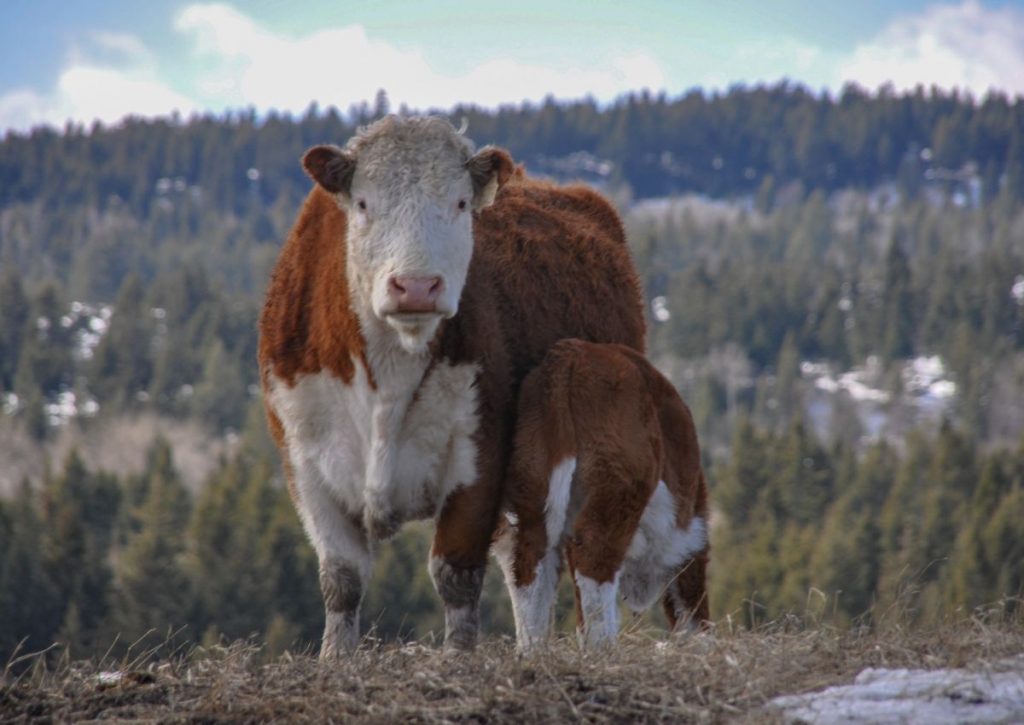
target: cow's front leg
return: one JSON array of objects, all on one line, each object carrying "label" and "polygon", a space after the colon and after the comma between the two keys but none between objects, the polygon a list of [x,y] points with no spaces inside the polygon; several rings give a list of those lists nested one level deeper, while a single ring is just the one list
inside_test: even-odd
[{"label": "cow's front leg", "polygon": [[325,607],[325,623],[320,656],[323,661],[355,650],[359,642],[359,609],[371,571],[372,559],[366,536],[358,518],[345,512],[320,484],[308,480],[304,482],[300,478],[296,487],[298,508],[305,528],[315,548],[319,562],[320,583]]},{"label": "cow's front leg", "polygon": [[436,589],[442,600],[445,614],[445,649],[469,650],[475,646],[479,627],[479,602],[497,507],[497,492],[480,481],[472,486],[461,487],[447,497],[439,516],[430,559],[429,570]]},{"label": "cow's front leg", "polygon": [[397,531],[401,521],[393,506],[394,490],[394,475],[398,456],[397,443],[402,420],[408,408],[409,395],[382,395],[381,401],[374,407],[371,424],[371,446],[367,466],[364,497],[363,527],[373,541],[387,539]]}]

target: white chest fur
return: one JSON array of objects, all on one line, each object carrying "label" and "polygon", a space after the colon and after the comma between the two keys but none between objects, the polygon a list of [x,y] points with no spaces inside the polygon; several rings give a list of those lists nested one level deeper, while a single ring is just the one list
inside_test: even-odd
[{"label": "white chest fur", "polygon": [[359,517],[367,507],[385,506],[401,520],[431,515],[448,494],[458,486],[472,484],[476,475],[476,446],[472,438],[477,428],[476,366],[439,363],[422,376],[422,370],[404,380],[381,380],[376,389],[371,386],[361,361],[355,364],[355,378],[348,384],[326,372],[301,376],[292,388],[272,377],[269,401],[284,427],[288,453],[300,495],[312,488],[329,495],[345,512]]}]

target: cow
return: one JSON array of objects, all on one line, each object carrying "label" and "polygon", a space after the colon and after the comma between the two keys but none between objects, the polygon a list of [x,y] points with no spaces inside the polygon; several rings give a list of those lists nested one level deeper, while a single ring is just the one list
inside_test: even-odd
[{"label": "cow", "polygon": [[520,382],[558,340],[571,337],[644,349],[645,328],[641,290],[618,214],[600,194],[579,184],[562,187],[529,178],[502,148],[478,149],[443,118],[387,116],[357,133],[343,148],[324,144],[307,150],[301,163],[315,183],[281,252],[269,284],[261,317],[258,359],[270,431],[281,450],[289,491],[317,556],[326,615],[320,655],[327,660],[359,645],[358,617],[375,547],[407,520],[433,517],[436,521],[428,568],[444,608],[446,649],[471,649],[477,637],[479,597],[512,444]]},{"label": "cow", "polygon": [[672,385],[637,350],[617,344],[597,344],[571,339],[558,342],[521,385],[513,452],[506,483],[503,519],[497,530],[493,553],[502,568],[513,603],[518,650],[533,651],[549,636],[564,551],[575,586],[577,629],[582,646],[605,647],[618,635],[618,596],[635,612],[645,611],[660,597],[671,628],[706,626],[709,612],[705,581],[708,553],[707,527],[708,513],[707,491],[692,415]]}]

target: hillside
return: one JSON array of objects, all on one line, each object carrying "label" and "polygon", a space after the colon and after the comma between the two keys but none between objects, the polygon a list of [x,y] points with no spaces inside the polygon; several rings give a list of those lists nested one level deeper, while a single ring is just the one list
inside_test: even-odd
[{"label": "hillside", "polygon": [[[903,601],[915,627],[990,605],[1014,613],[1024,589],[1024,163],[1024,102],[993,96],[978,101],[939,93],[867,94],[851,89],[835,100],[780,86],[674,98],[631,96],[605,108],[586,103],[450,111],[479,143],[504,143],[533,172],[595,181],[620,205],[647,298],[650,356],[684,393],[698,425],[714,508],[711,598],[714,617],[753,626],[811,607],[834,627],[873,626],[894,601]],[[296,159],[313,142],[340,141],[384,107],[258,118],[252,113],[34,133],[0,140],[0,461],[0,653],[70,642],[75,658],[99,655],[120,632],[115,654],[149,630],[185,627],[182,639],[205,644],[256,636],[272,656],[316,641],[322,621],[314,560],[282,485],[279,459],[267,437],[257,383],[255,323],[269,271],[308,185]],[[437,600],[424,568],[430,529],[412,526],[379,553],[380,576],[371,586],[363,616],[388,641],[428,637],[438,626]],[[493,637],[510,632],[507,599],[493,576],[484,595],[485,628]]]}]

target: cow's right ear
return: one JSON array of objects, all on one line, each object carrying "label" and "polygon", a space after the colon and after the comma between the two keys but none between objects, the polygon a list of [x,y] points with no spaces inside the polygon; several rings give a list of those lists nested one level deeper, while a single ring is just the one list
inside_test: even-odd
[{"label": "cow's right ear", "polygon": [[348,196],[351,188],[352,179],[356,166],[355,157],[334,145],[320,145],[309,149],[305,154],[302,160],[302,164],[307,174],[326,190],[332,193]]}]

